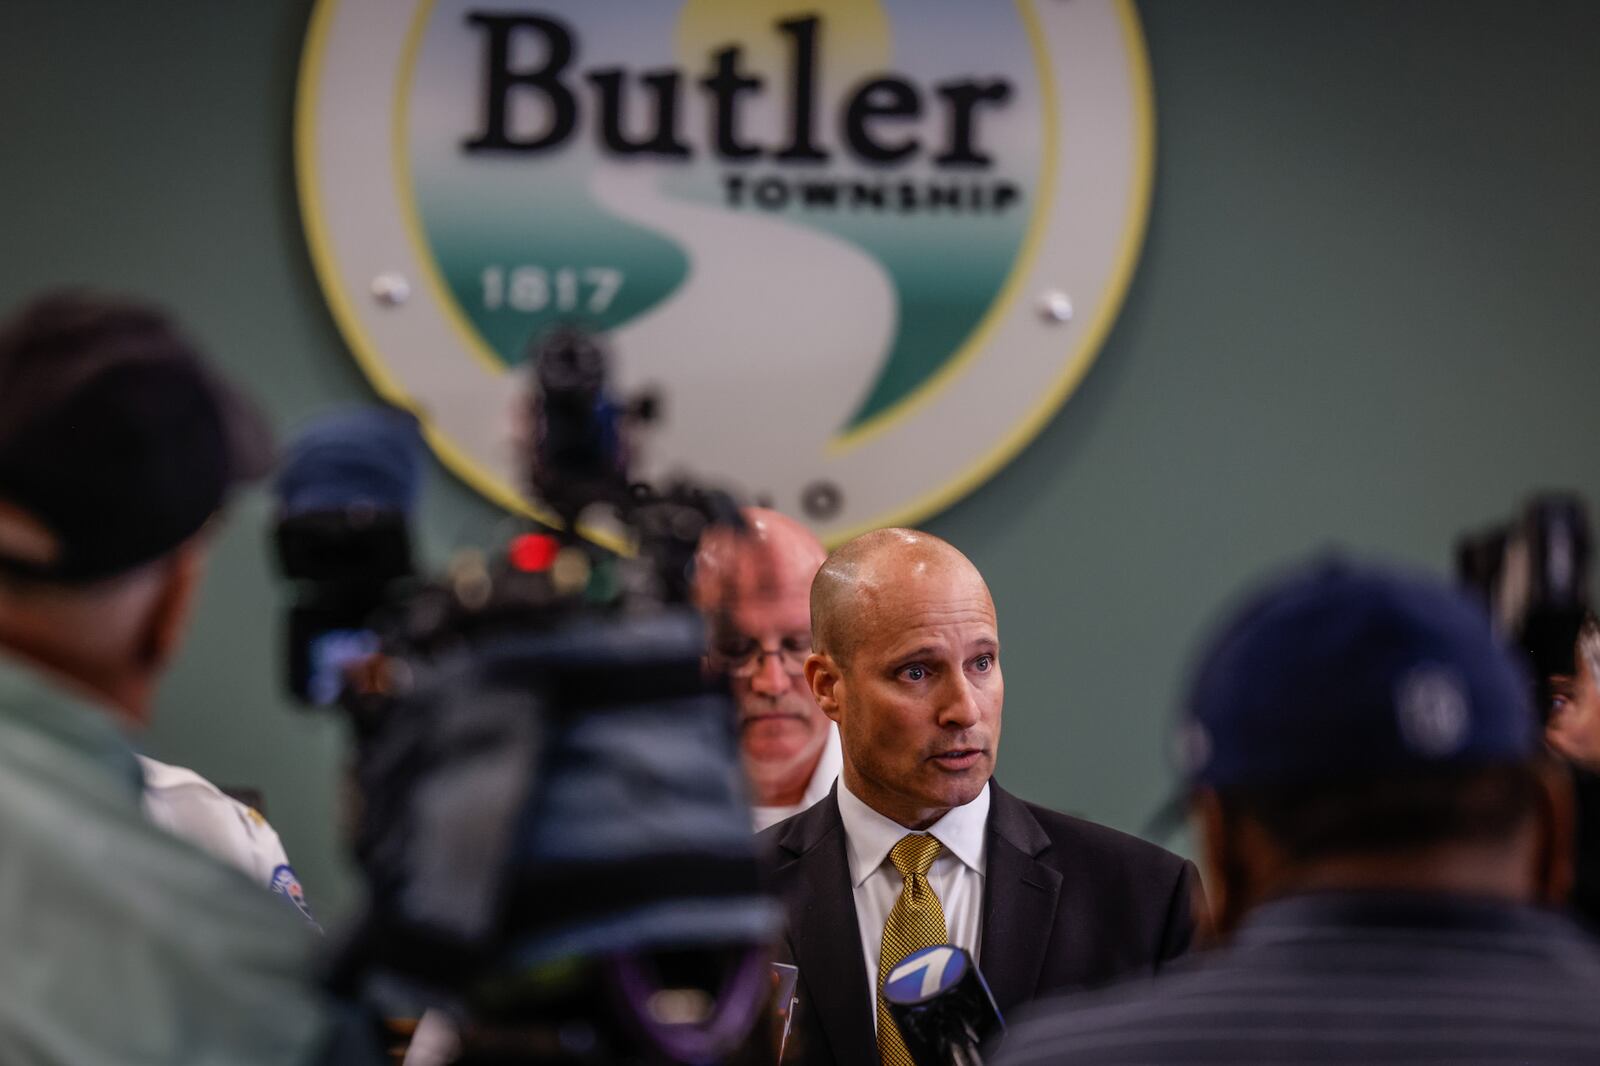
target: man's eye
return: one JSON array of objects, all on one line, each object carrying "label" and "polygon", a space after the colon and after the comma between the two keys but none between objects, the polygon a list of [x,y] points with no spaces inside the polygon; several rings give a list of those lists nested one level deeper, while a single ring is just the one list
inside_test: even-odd
[{"label": "man's eye", "polygon": [[719,655],[730,660],[740,660],[749,657],[754,651],[756,647],[755,642],[747,640],[731,640],[718,642],[716,650]]},{"label": "man's eye", "polygon": [[927,670],[921,665],[917,664],[913,664],[900,669],[900,676],[907,681],[919,682],[927,677]]},{"label": "man's eye", "polygon": [[809,654],[812,649],[811,639],[809,635],[802,636],[797,635],[784,638],[782,644],[783,650]]},{"label": "man's eye", "polygon": [[987,653],[979,656],[974,662],[974,668],[980,672],[986,672],[992,668],[993,664],[993,657]]}]

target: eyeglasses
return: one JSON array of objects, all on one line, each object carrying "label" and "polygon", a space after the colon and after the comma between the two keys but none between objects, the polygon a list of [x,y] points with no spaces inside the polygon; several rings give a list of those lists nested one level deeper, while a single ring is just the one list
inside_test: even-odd
[{"label": "eyeglasses", "polygon": [[804,637],[787,637],[774,648],[753,640],[714,647],[707,657],[713,667],[734,678],[750,678],[760,671],[763,660],[769,656],[776,657],[785,673],[793,677],[803,676],[805,662],[811,653],[810,639],[808,635]]}]

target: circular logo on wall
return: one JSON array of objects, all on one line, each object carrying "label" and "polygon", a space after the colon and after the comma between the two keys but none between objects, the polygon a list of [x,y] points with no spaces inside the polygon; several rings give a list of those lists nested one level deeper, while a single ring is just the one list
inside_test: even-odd
[{"label": "circular logo on wall", "polygon": [[317,272],[342,333],[379,393],[420,413],[431,445],[455,473],[504,507],[525,508],[506,419],[530,339],[559,321],[607,331],[622,392],[650,386],[664,398],[664,416],[644,437],[641,476],[687,471],[805,518],[830,542],[878,525],[914,522],[976,488],[1036,434],[1086,373],[1120,306],[1143,236],[1153,166],[1151,98],[1145,48],[1131,0],[766,0],[526,0],[489,5],[462,0],[321,0],[314,11],[302,62],[296,117],[296,162],[303,218]]}]

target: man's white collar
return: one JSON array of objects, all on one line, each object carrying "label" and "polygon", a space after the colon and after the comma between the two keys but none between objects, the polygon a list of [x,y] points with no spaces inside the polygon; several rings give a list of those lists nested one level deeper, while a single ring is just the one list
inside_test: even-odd
[{"label": "man's white collar", "polygon": [[[889,852],[910,830],[873,809],[850,792],[841,773],[838,782],[837,800],[846,835],[852,885],[859,886],[886,861]],[[945,849],[978,874],[985,871],[986,830],[991,798],[990,787],[987,782],[979,795],[969,803],[953,808],[924,832],[937,838]]]}]

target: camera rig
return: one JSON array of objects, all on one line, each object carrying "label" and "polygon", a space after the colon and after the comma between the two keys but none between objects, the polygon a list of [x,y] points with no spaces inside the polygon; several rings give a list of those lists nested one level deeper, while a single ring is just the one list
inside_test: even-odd
[{"label": "camera rig", "polygon": [[[653,397],[620,404],[608,390],[609,355],[598,337],[563,325],[530,345],[531,387],[519,403],[527,489],[560,519],[554,531],[529,527],[498,550],[463,552],[437,580],[417,576],[407,526],[421,454],[416,423],[398,412],[356,412],[310,427],[291,449],[279,486],[278,559],[298,588],[288,625],[290,686],[305,702],[343,705],[355,725],[361,814],[353,849],[369,888],[369,906],[336,967],[335,983],[391,1015],[443,1010],[463,1036],[462,1063],[760,1061],[772,979],[767,948],[779,926],[778,906],[759,891],[730,697],[703,669],[704,633],[689,599],[690,563],[709,525],[742,526],[732,498],[681,480],[660,491],[630,480],[631,429],[658,414]],[[580,523],[602,509],[625,534],[633,552],[615,552],[579,536]]]}]

